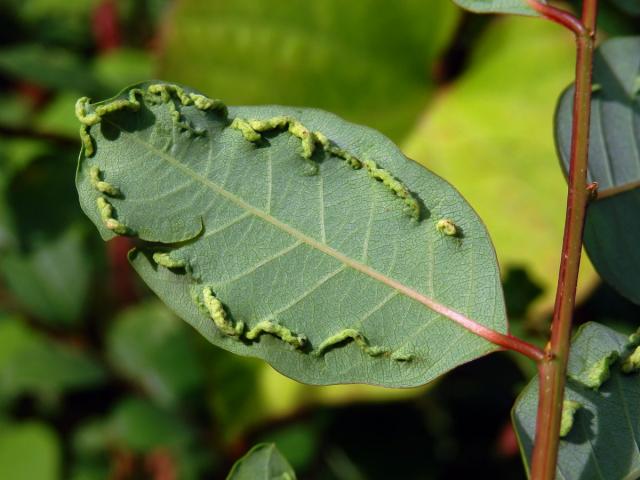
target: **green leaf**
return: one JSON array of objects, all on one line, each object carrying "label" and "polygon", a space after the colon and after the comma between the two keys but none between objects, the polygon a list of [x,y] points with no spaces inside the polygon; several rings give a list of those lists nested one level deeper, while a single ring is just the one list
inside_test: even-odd
[{"label": "green leaf", "polygon": [[36,131],[68,138],[75,138],[77,134],[77,122],[69,115],[69,111],[72,110],[78,95],[72,91],[62,91],[57,94],[44,106],[31,123],[31,125]]},{"label": "green leaf", "polygon": [[[573,424],[566,435],[560,441],[557,475],[558,480],[623,479],[636,479],[640,473],[640,402],[640,380],[638,371],[630,374],[621,372],[621,366],[630,353],[635,349],[640,336],[637,334],[630,339],[600,324],[589,323],[582,326],[576,334],[572,342],[568,371],[569,377],[564,399],[582,404],[573,416]],[[533,447],[538,397],[538,379],[534,378],[517,399],[512,414],[514,423],[527,468]],[[621,358],[606,369],[609,374],[597,389],[585,385],[589,370],[602,369],[602,359],[611,357],[613,353]]]},{"label": "green leaf", "polygon": [[6,47],[0,51],[0,71],[20,80],[28,81],[44,87],[55,89],[70,89],[90,93],[96,91],[97,81],[93,75],[87,72],[85,66],[80,58],[68,50],[54,47],[35,44],[22,44],[16,46]]},{"label": "green leaf", "polygon": [[[587,214],[584,241],[589,257],[602,277],[622,294],[636,303],[640,303],[640,254],[637,248],[637,241],[640,236],[640,218],[637,214],[640,207],[640,37],[623,37],[610,40],[602,44],[596,52],[594,60],[594,84],[588,177],[589,182],[598,181],[600,199],[590,204]],[[555,122],[556,143],[565,171],[569,170],[573,97],[574,88],[570,87],[564,92],[559,101]]]},{"label": "green leaf", "polygon": [[70,0],[63,2],[56,0],[31,0],[27,2],[20,0],[4,0],[3,5],[13,17],[17,18],[21,27],[31,36],[48,45],[63,44],[85,49],[91,40],[91,22],[90,17],[97,0]]},{"label": "green leaf", "polygon": [[[2,250],[0,257],[0,276],[6,286],[25,309],[42,321],[58,327],[67,327],[75,325],[81,320],[89,292],[92,257],[88,255],[86,220],[74,205],[75,201],[72,180],[73,162],[60,154],[52,155],[45,149],[45,154],[15,175],[8,174],[11,181],[1,202],[6,204],[0,213],[0,221],[7,233],[0,232],[0,246]],[[4,190],[0,184],[0,192]]]},{"label": "green leaf", "polygon": [[[452,0],[459,6],[467,10],[478,13],[497,13],[523,15],[536,16],[540,15],[536,11],[527,4],[526,0]],[[541,0],[541,2],[546,4],[546,0]]]},{"label": "green leaf", "polygon": [[58,237],[40,245],[30,252],[25,253],[15,250],[4,253],[0,263],[0,273],[7,287],[20,303],[30,312],[36,316],[58,326],[68,326],[76,324],[80,319],[84,309],[90,282],[90,258],[85,249],[85,232],[78,228],[70,228]]},{"label": "green leaf", "polygon": [[160,75],[194,87],[237,105],[275,104],[317,107],[334,112],[350,121],[369,125],[396,140],[401,139],[420,113],[434,89],[433,73],[437,70],[436,62],[456,31],[461,12],[448,0],[361,0],[354,2],[339,0],[289,0],[285,2],[265,2],[261,0],[247,0],[240,2],[212,2],[208,0],[188,0],[180,3],[176,10],[160,61]]},{"label": "green leaf", "polygon": [[34,422],[15,424],[0,424],[0,478],[15,480],[55,480],[61,478],[61,447],[55,434],[50,428],[43,424]]},{"label": "green leaf", "polygon": [[101,366],[81,351],[56,342],[39,334],[15,318],[0,318],[0,399],[6,401],[26,393],[34,394],[44,400],[58,397],[68,390],[75,390],[94,386],[104,381],[105,373]]},{"label": "green leaf", "polygon": [[82,459],[84,464],[96,464],[101,456],[117,448],[140,455],[162,454],[174,470],[177,478],[188,480],[203,478],[203,470],[210,468],[216,457],[215,453],[205,443],[204,439],[198,437],[192,427],[173,411],[156,406],[148,401],[131,397],[121,401],[107,417],[86,423],[75,433],[73,441],[75,454]]},{"label": "green leaf", "polygon": [[152,56],[147,52],[140,50],[121,48],[122,49],[112,50],[97,57],[94,62],[93,69],[96,78],[99,78],[102,85],[111,92],[122,89],[124,86],[143,81],[152,76],[155,68]]},{"label": "green leaf", "polygon": [[161,303],[147,303],[128,309],[116,319],[107,336],[107,349],[112,364],[126,376],[140,385],[158,404],[166,406],[173,405],[199,388],[203,380],[203,372],[188,334],[187,327],[175,317]]},{"label": "green leaf", "polygon": [[618,6],[621,10],[630,15],[636,16],[640,15],[640,3],[636,0],[612,0],[613,3]]},{"label": "green leaf", "polygon": [[[477,43],[467,71],[425,112],[423,121],[403,145],[403,151],[456,186],[465,196],[486,224],[496,249],[503,274],[514,268],[525,268],[534,282],[544,289],[529,313],[546,312],[552,308],[559,265],[559,247],[562,243],[566,185],[554,161],[556,154],[548,122],[553,115],[557,93],[573,78],[574,48],[566,33],[551,23],[516,17],[506,17],[493,22]],[[585,261],[581,266],[579,286],[583,295],[588,290],[595,276],[591,265]]]},{"label": "green leaf", "polygon": [[235,463],[226,480],[295,480],[296,476],[294,471],[273,443],[264,443],[255,446],[243,457]]},{"label": "green leaf", "polygon": [[[81,205],[106,240],[118,233],[135,234],[142,243],[130,256],[133,266],[163,301],[213,343],[235,353],[262,358],[289,377],[311,384],[368,383],[399,387],[422,385],[456,366],[494,350],[494,346],[411,297],[447,306],[496,331],[506,332],[504,304],[494,250],[482,224],[460,195],[443,180],[404,157],[388,139],[369,129],[350,124],[326,112],[273,106],[231,108],[227,117],[224,110],[204,111],[181,102],[174,86],[142,84],[140,90],[125,91],[111,102],[93,105],[80,118],[94,124],[84,142],[95,149],[95,156],[80,155],[77,183]],[[279,128],[263,132],[264,138],[255,144],[244,137],[258,134],[236,128],[240,119],[266,120],[257,129],[267,128],[271,118],[285,115],[291,132]],[[209,101],[190,91],[179,91],[185,103],[194,96],[202,108]]]}]

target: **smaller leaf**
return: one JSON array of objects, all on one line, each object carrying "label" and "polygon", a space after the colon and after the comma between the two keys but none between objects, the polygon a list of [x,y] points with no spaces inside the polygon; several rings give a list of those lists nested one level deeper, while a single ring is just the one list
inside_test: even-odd
[{"label": "smaller leaf", "polygon": [[278,450],[274,444],[269,444],[265,443],[256,445],[243,457],[235,463],[226,480],[295,480],[297,476],[287,461]]},{"label": "smaller leaf", "polygon": [[[624,336],[605,326],[594,323],[587,323],[580,328],[573,339],[568,368],[568,378],[564,401],[568,411],[563,417],[564,436],[560,441],[557,478],[566,480],[617,479],[637,479],[640,474],[640,454],[638,447],[640,440],[640,402],[640,372],[625,373],[622,367],[640,343],[640,335]],[[538,397],[538,379],[534,378],[523,391],[517,400],[512,412],[513,421],[527,469],[532,451],[535,432]],[[605,367],[607,374],[599,378],[601,383],[595,389],[588,372],[601,371]],[[574,409],[571,419],[568,415],[570,409]]]},{"label": "smaller leaf", "polygon": [[[453,0],[456,4],[465,9],[477,13],[497,13],[523,15],[538,16],[537,12],[527,4],[526,0]],[[544,0],[540,3],[547,3]]]},{"label": "smaller leaf", "polygon": [[[637,240],[640,236],[640,217],[636,214],[640,208],[640,83],[640,37],[621,37],[604,42],[597,50],[594,59],[594,88],[591,111],[592,115],[589,150],[588,182],[599,182],[599,199],[591,204],[587,213],[584,242],[589,257],[600,275],[623,295],[636,303],[640,303],[640,252],[637,248]],[[564,92],[559,101],[555,122],[556,145],[566,173],[570,162],[573,97],[573,86]]]}]

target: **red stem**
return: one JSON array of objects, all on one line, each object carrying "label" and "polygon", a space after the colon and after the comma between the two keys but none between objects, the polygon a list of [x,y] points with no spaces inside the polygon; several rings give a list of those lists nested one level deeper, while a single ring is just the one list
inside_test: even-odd
[{"label": "red stem", "polygon": [[[551,480],[555,479],[559,442],[559,433],[566,378],[566,369],[569,355],[571,328],[582,246],[583,232],[586,209],[593,190],[588,188],[586,180],[590,124],[592,68],[597,8],[597,0],[584,0],[581,27],[567,26],[576,34],[577,50],[575,91],[572,124],[572,143],[564,236],[550,341],[545,349],[545,359],[539,365],[539,397],[531,476],[532,480]],[[550,19],[556,21],[556,17]]]},{"label": "red stem", "polygon": [[587,33],[586,25],[570,13],[547,4],[542,3],[538,0],[526,0],[529,6],[538,12],[542,16],[554,22],[559,24],[573,32],[577,36],[583,35]]}]

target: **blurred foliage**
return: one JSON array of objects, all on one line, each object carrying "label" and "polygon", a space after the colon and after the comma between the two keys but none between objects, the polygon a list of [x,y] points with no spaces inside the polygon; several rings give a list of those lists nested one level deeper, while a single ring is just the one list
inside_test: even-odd
[{"label": "blurred foliage", "polygon": [[[427,389],[391,390],[353,385],[314,388],[291,381],[255,359],[241,358],[215,348],[160,304],[133,276],[124,259],[129,242],[111,243],[105,247],[81,213],[72,183],[79,144],[72,105],[78,96],[109,97],[130,83],[154,77],[182,81],[231,103],[280,103],[324,108],[405,141],[407,151],[458,187],[487,222],[500,254],[512,331],[536,343],[546,337],[546,317],[532,323],[530,304],[548,305],[556,270],[563,206],[563,181],[551,144],[552,105],[572,77],[571,39],[558,28],[534,19],[501,19],[464,15],[447,0],[370,0],[301,2],[161,0],[0,0],[0,409],[0,478],[50,480],[224,478],[234,462],[258,442],[274,442],[302,479],[473,478],[479,470],[494,478],[525,478],[509,421],[509,407],[532,374],[531,362],[502,353],[462,367]],[[607,287],[599,285],[577,310],[577,322],[600,321],[623,331],[636,329],[639,310]],[[603,32],[612,36],[640,32],[633,0],[603,0],[601,14]]]},{"label": "blurred foliage", "polygon": [[174,20],[168,28],[160,71],[165,80],[181,82],[232,105],[275,104],[318,107],[338,114],[349,120],[371,126],[397,140],[401,138],[434,91],[438,59],[454,34],[460,13],[450,0],[363,0],[348,2],[340,0],[291,0],[282,4],[255,0],[228,2],[212,2],[208,0],[187,0],[179,3]]},{"label": "blurred foliage", "polygon": [[62,463],[60,442],[51,428],[39,422],[11,423],[0,422],[0,478],[16,480],[54,480],[59,478]]}]

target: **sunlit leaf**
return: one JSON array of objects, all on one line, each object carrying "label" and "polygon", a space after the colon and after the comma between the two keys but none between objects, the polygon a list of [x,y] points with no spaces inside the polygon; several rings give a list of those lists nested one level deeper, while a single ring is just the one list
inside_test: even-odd
[{"label": "sunlit leaf", "polygon": [[[526,0],[452,0],[457,4],[463,8],[478,13],[500,13],[538,16],[537,12],[529,6]],[[546,3],[546,0],[541,0],[541,3]]]},{"label": "sunlit leaf", "polygon": [[[481,222],[456,191],[444,181],[404,157],[390,141],[374,131],[348,123],[326,112],[282,107],[234,107],[227,118],[221,110],[203,111],[187,103],[188,91],[178,95],[172,87],[143,84],[146,93],[125,91],[111,103],[89,105],[86,118],[122,105],[123,109],[105,114],[84,140],[95,149],[95,156],[81,155],[77,183],[82,207],[106,240],[116,233],[136,235],[142,244],[130,255],[133,265],[158,296],[213,343],[236,353],[263,358],[281,372],[300,381],[317,384],[358,382],[403,387],[423,384],[462,363],[492,351],[496,347],[414,299],[418,295],[454,309],[495,330],[506,331],[504,304],[493,248]],[[266,120],[286,114],[292,133],[279,129],[264,132],[264,141],[254,145],[236,126],[242,118]],[[314,153],[307,159],[297,134],[312,142]],[[133,94],[141,106],[137,112],[128,99]],[[319,138],[305,129],[324,133]],[[175,93],[162,100],[167,90]]]}]

